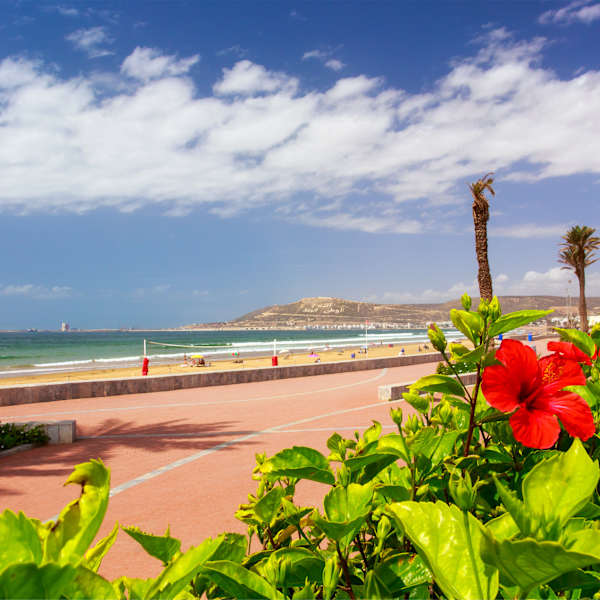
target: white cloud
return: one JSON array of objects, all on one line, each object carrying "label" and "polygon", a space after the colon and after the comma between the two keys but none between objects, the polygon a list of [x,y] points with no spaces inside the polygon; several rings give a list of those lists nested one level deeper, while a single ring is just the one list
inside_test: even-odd
[{"label": "white cloud", "polygon": [[[551,268],[544,272],[540,272],[532,270],[526,272],[520,280],[503,282],[496,293],[507,295],[552,295],[567,296],[567,288],[572,296],[579,295],[578,280],[572,271],[557,266]],[[593,296],[600,296],[600,272],[586,269],[586,295]]]},{"label": "white cloud", "polygon": [[[502,296],[539,295],[566,296],[568,292],[573,298],[579,295],[578,281],[573,272],[557,266],[542,272],[531,270],[524,273],[520,278],[514,279],[503,273],[493,278],[493,290],[495,295]],[[479,297],[479,290],[476,280],[467,284],[459,282],[446,289],[427,289],[422,291],[408,292],[395,292],[389,291],[380,296],[373,296],[371,301],[389,303],[436,303],[457,299],[465,292],[474,297]],[[600,271],[587,269],[586,274],[586,296],[600,296]]]},{"label": "white cloud", "polygon": [[243,60],[236,63],[232,69],[223,68],[223,78],[213,86],[214,92],[219,95],[229,95],[233,94],[248,95],[253,95],[259,93],[272,93],[281,91],[285,91],[289,93],[294,93],[298,85],[297,79],[278,72],[271,72],[261,65],[258,65],[248,60]]},{"label": "white cloud", "polygon": [[328,50],[324,50],[314,49],[315,50],[308,51],[303,54],[302,59],[303,60],[315,59],[321,62],[328,68],[333,70],[337,72],[341,70],[345,67],[344,63],[338,59],[334,58],[330,58],[335,51],[332,49]]},{"label": "white cloud", "polygon": [[325,62],[325,66],[335,71],[339,71],[343,69],[345,66],[340,60],[336,59],[330,59]]},{"label": "white cloud", "polygon": [[230,47],[217,51],[217,56],[224,56],[229,54],[233,54],[239,58],[245,57],[248,53],[248,49],[242,47],[238,44],[237,44]]},{"label": "white cloud", "polygon": [[549,10],[543,13],[539,18],[539,22],[544,24],[553,23],[563,23],[570,24],[578,21],[587,24],[589,24],[596,20],[600,19],[600,3],[587,0],[576,0],[568,4],[561,9]]},{"label": "white cloud", "polygon": [[44,9],[48,11],[53,11],[58,13],[63,16],[68,17],[76,17],[80,15],[80,11],[76,8],[68,6],[62,5],[58,5],[54,6],[48,6]]},{"label": "white cloud", "polygon": [[73,291],[71,287],[67,286],[45,286],[30,284],[22,284],[20,285],[10,284],[0,286],[0,295],[5,296],[20,296],[43,300],[54,299],[60,299],[70,297]]},{"label": "white cloud", "polygon": [[136,47],[132,54],[127,57],[123,62],[121,66],[121,73],[133,78],[143,81],[147,81],[163,77],[183,75],[188,72],[190,68],[200,60],[200,56],[197,54],[187,58],[178,60],[174,55],[162,55],[159,50],[146,47]]},{"label": "white cloud", "polygon": [[302,60],[306,60],[308,59],[315,58],[321,60],[325,60],[330,54],[331,53],[319,50],[313,50],[311,51],[305,52],[302,57]]},{"label": "white cloud", "polygon": [[90,58],[97,58],[115,53],[102,46],[109,44],[114,41],[107,33],[105,27],[99,26],[85,29],[78,29],[64,38],[73,43],[76,48],[87,53]]},{"label": "white cloud", "polygon": [[[534,180],[585,173],[600,175],[600,71],[587,70],[575,77],[561,79],[541,65],[542,40],[514,43],[503,29],[490,33],[479,53],[452,63],[445,77],[424,93],[410,93],[389,85],[381,78],[362,75],[338,79],[330,88],[320,91],[302,89],[298,78],[243,59],[225,70],[209,94],[200,94],[188,72],[198,56],[178,58],[152,49],[137,49],[123,61],[123,72],[92,73],[64,79],[53,67],[15,56],[0,62],[0,211],[23,213],[50,211],[86,212],[103,206],[131,212],[154,203],[170,215],[185,215],[197,207],[225,217],[266,206],[286,219],[299,214],[303,222],[338,228],[394,232],[440,230],[441,219],[449,228],[455,218],[448,204],[466,200],[464,181],[493,169],[505,180],[525,172]],[[498,232],[511,236],[556,235],[558,226],[523,225]]]},{"label": "white cloud", "polygon": [[563,224],[551,225],[525,224],[521,224],[508,227],[491,227],[489,231],[490,237],[505,237],[526,239],[535,238],[543,238],[547,237],[554,238],[558,238],[563,235],[568,230],[568,225]]}]

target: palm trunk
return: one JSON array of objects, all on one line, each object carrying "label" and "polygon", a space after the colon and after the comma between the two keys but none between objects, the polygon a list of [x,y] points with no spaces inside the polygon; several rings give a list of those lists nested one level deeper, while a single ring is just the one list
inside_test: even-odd
[{"label": "palm trunk", "polygon": [[585,294],[585,271],[582,269],[580,273],[576,273],[579,281],[579,306],[580,328],[583,332],[588,333],[588,322],[586,301]]},{"label": "palm trunk", "polygon": [[492,301],[493,294],[492,282],[488,259],[487,224],[485,220],[474,207],[473,211],[475,238],[475,243],[476,255],[478,263],[478,281],[480,293],[480,297],[488,301]]}]

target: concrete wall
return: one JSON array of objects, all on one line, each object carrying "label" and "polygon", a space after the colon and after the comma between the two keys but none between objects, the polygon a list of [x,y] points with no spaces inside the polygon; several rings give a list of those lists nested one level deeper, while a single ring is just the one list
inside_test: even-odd
[{"label": "concrete wall", "polygon": [[405,356],[322,363],[224,371],[197,372],[173,375],[151,376],[121,379],[30,385],[23,385],[7,388],[0,388],[0,406],[23,404],[81,398],[99,397],[167,391],[192,388],[265,381],[309,376],[395,367],[441,361],[441,355],[436,352]]},{"label": "concrete wall", "polygon": [[76,420],[62,420],[60,421],[42,421],[16,422],[13,424],[20,426],[25,426],[29,429],[33,428],[37,426],[42,426],[49,438],[48,444],[56,444],[73,443],[76,439]]},{"label": "concrete wall", "polygon": [[[402,399],[404,393],[409,392],[409,388],[415,381],[408,383],[400,383],[383,385],[378,387],[378,397],[380,401],[392,401]],[[461,374],[461,379],[465,386],[475,385],[476,381],[476,373],[468,373],[466,374]]]}]

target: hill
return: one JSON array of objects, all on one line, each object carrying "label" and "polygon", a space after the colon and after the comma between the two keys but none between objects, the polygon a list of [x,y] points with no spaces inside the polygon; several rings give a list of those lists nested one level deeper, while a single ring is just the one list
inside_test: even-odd
[{"label": "hill", "polygon": [[[460,308],[460,299],[443,303],[427,304],[380,304],[352,301],[329,297],[302,298],[289,304],[270,306],[253,311],[223,325],[233,327],[264,328],[318,326],[331,326],[335,327],[363,325],[367,319],[372,326],[423,327],[430,321],[443,322],[449,319],[450,308]],[[557,317],[566,317],[568,312],[567,298],[557,296],[501,296],[499,299],[504,312],[527,309],[554,309]],[[600,297],[589,297],[588,302],[588,314],[600,313]],[[571,298],[570,312],[573,316],[577,313],[577,299]],[[473,303],[476,307],[480,299],[474,297]]]}]

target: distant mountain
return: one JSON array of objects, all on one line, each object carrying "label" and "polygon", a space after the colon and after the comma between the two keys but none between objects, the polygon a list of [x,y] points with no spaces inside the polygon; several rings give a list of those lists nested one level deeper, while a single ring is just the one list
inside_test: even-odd
[{"label": "distant mountain", "polygon": [[[448,321],[450,308],[461,308],[460,299],[434,304],[379,304],[351,301],[329,297],[304,298],[290,304],[270,306],[256,310],[224,324],[224,326],[261,328],[278,327],[362,325],[367,320],[372,324],[423,327],[429,322],[434,321],[439,322]],[[568,313],[567,298],[556,296],[501,296],[499,299],[504,312],[527,309],[554,309],[556,316],[564,317]],[[588,314],[600,314],[600,297],[589,297],[588,302]],[[572,315],[577,314],[577,298],[570,298]],[[479,298],[473,298],[475,308],[479,302]]]}]

